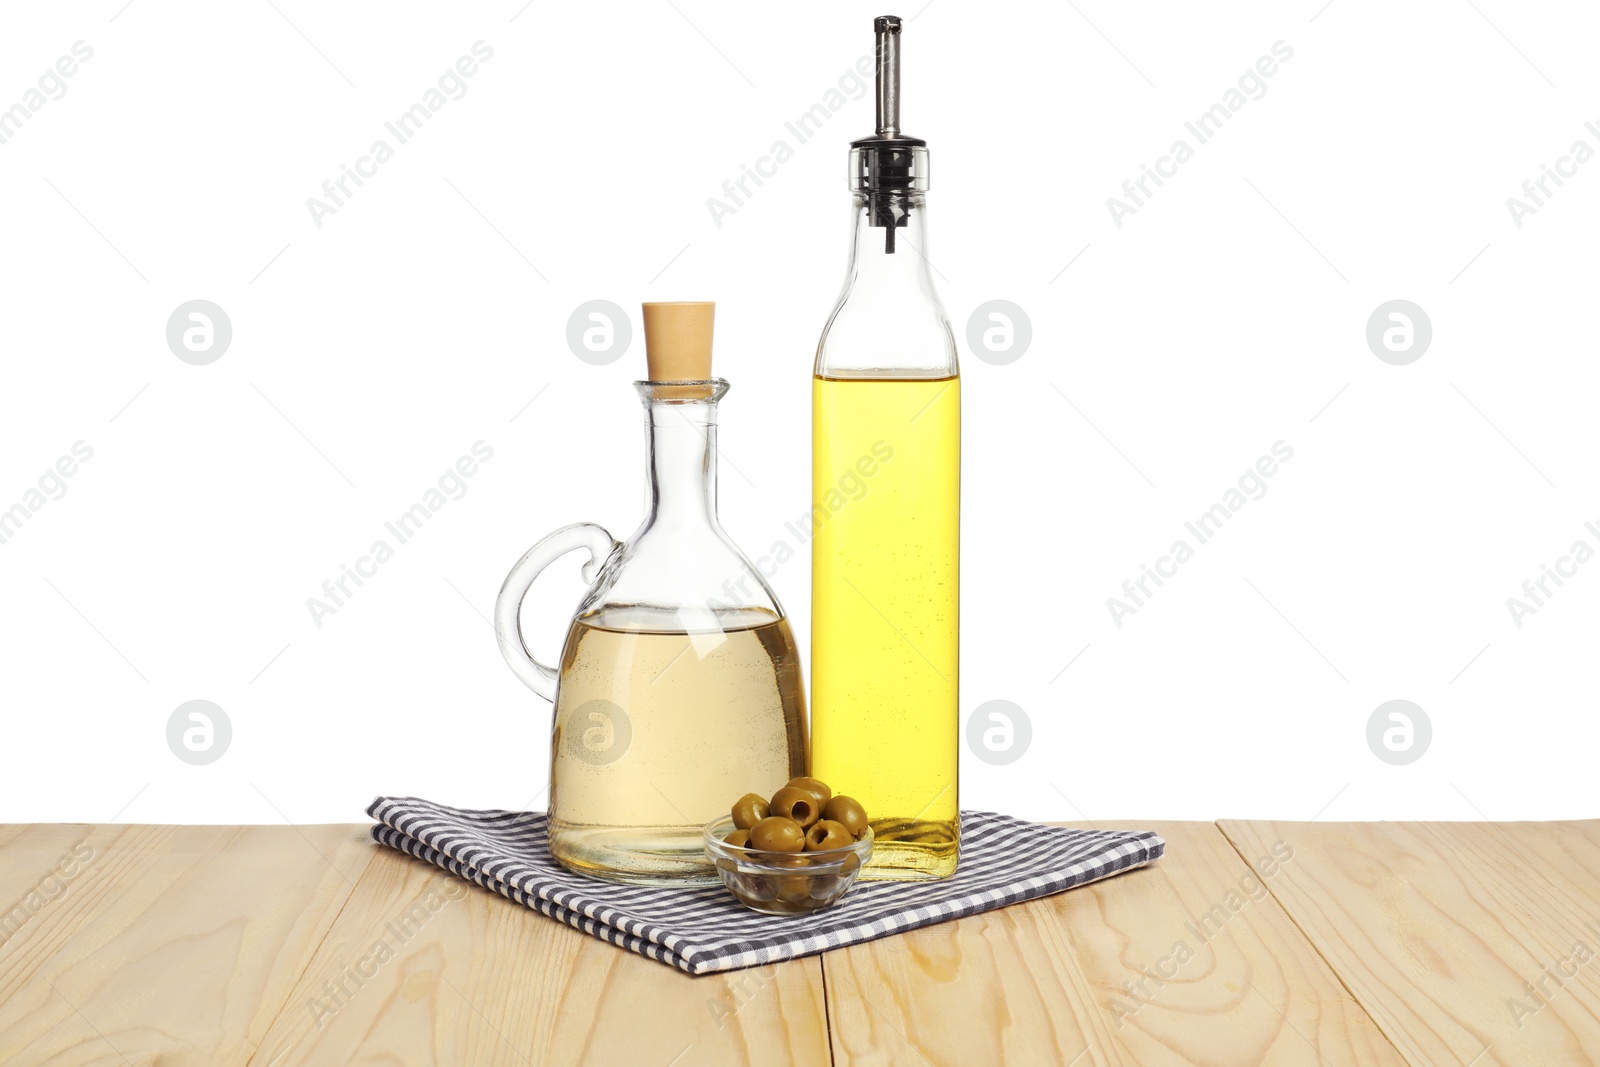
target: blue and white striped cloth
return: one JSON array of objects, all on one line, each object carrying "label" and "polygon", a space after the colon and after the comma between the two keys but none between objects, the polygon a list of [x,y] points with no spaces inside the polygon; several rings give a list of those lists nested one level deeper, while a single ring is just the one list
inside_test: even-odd
[{"label": "blue and white striped cloth", "polygon": [[947,880],[919,883],[859,882],[837,905],[807,916],[768,916],[747,910],[723,887],[646,887],[618,885],[580,876],[558,865],[547,852],[545,813],[455,809],[416,798],[379,796],[366,811],[379,822],[371,829],[374,841],[412,855],[607,942],[696,975],[740,969],[823,952],[1053,894],[1147,864],[1163,855],[1164,839],[1152,832],[1094,831],[1045,826],[990,812],[964,811],[961,816],[961,858],[958,872]]}]

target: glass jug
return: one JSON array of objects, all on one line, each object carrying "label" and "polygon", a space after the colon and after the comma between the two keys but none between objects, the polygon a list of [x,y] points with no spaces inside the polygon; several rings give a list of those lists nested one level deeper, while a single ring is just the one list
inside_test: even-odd
[{"label": "glass jug", "polygon": [[[495,624],[502,655],[521,681],[554,704],[549,807],[549,851],[566,868],[607,880],[639,884],[709,883],[718,880],[702,848],[701,829],[746,792],[769,794],[792,777],[804,774],[807,746],[806,712],[796,646],[782,608],[759,572],[719,526],[716,507],[716,413],[728,382],[711,379],[686,382],[635,382],[646,414],[647,488],[645,521],[626,542],[618,543],[601,527],[586,522],[563,527],[536,544],[511,569],[497,600]],[[535,577],[557,557],[576,549],[588,554],[582,577],[591,584],[573,617],[557,669],[541,663],[528,652],[520,627],[520,606]]]}]

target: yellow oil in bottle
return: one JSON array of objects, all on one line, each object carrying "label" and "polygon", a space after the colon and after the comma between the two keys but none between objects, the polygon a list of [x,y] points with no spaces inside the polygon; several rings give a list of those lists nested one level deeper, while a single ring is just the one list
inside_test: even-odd
[{"label": "yellow oil in bottle", "polygon": [[958,857],[958,620],[960,379],[847,379],[814,378],[813,437],[812,774],[865,805],[878,842],[862,877],[879,880],[926,880],[953,875]]}]

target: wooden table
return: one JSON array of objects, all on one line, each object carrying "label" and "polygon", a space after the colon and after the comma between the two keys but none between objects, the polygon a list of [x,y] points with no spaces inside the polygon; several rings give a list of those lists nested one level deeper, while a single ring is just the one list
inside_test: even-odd
[{"label": "wooden table", "polygon": [[1383,1064],[1559,1067],[1600,1062],[1600,822],[1502,824],[1138,823],[1167,837],[1168,855],[1154,866],[1065,894],[814,958],[697,979],[611,947],[368,841],[366,826],[0,825],[0,909],[0,991],[0,1063],[14,1065],[564,1064],[692,1065],[734,1063],[1118,1065]]}]

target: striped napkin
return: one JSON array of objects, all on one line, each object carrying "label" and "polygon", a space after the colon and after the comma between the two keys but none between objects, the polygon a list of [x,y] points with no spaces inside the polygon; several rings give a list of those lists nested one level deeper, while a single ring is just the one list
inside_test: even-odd
[{"label": "striped napkin", "polygon": [[458,809],[410,797],[379,797],[368,807],[374,841],[419,858],[600,939],[694,975],[736,970],[823,952],[1053,894],[1147,864],[1163,855],[1164,841],[1157,833],[1078,830],[1034,824],[988,811],[961,812],[961,858],[958,872],[949,879],[926,883],[860,882],[835,906],[804,916],[768,916],[745,909],[723,886],[651,887],[617,885],[577,875],[558,865],[548,854],[545,813]]}]

